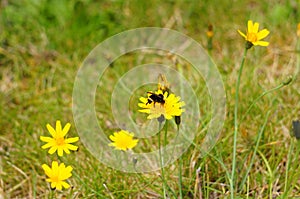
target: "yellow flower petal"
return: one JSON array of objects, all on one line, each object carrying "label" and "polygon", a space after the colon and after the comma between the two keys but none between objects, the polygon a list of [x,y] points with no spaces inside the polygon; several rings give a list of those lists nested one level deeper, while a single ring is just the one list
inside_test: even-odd
[{"label": "yellow flower petal", "polygon": [[54,184],[54,188],[55,186],[57,190],[61,191],[62,189],[62,187],[60,183],[52,183]]},{"label": "yellow flower petal", "polygon": [[56,182],[51,182],[51,181],[50,179],[51,184],[51,188],[54,189],[56,188],[57,190],[61,190],[61,188],[59,186],[58,187]]},{"label": "yellow flower petal", "polygon": [[65,182],[63,182],[61,183],[64,188],[67,189],[71,186],[67,183]]},{"label": "yellow flower petal", "polygon": [[70,150],[67,148],[63,148],[63,150],[66,154],[70,154]]},{"label": "yellow flower petal", "polygon": [[116,146],[116,144],[114,143],[109,143],[108,146]]},{"label": "yellow flower petal", "polygon": [[62,129],[61,123],[58,119],[56,122],[56,131],[57,133],[61,133]]},{"label": "yellow flower petal", "polygon": [[70,177],[72,176],[71,171],[73,170],[72,166],[67,166],[65,170],[67,171],[65,172],[70,174],[69,178]]},{"label": "yellow flower petal", "polygon": [[142,109],[138,111],[141,112],[150,114],[151,110],[150,112],[150,109]]},{"label": "yellow flower petal", "polygon": [[64,137],[68,132],[71,126],[70,122],[69,124],[68,122],[63,129],[62,131],[62,135],[60,136]]},{"label": "yellow flower petal", "polygon": [[148,99],[143,97],[140,97],[139,100],[143,103],[147,103]]},{"label": "yellow flower petal", "polygon": [[48,152],[50,154],[52,154],[56,152],[57,148],[57,146],[54,146],[50,148]]},{"label": "yellow flower petal", "polygon": [[54,139],[50,137],[40,136],[40,140],[44,142],[52,142]]},{"label": "yellow flower petal", "polygon": [[142,108],[150,108],[151,106],[152,105],[148,104],[147,105],[142,103],[138,103],[138,106]]},{"label": "yellow flower petal", "polygon": [[112,141],[116,141],[117,138],[115,136],[111,135],[109,137]]},{"label": "yellow flower petal", "polygon": [[53,161],[52,164],[52,168],[56,170],[58,169],[58,162],[57,161]]},{"label": "yellow flower petal", "polygon": [[46,175],[49,177],[51,176],[51,170],[49,166],[45,164],[43,164],[42,167],[44,170]]},{"label": "yellow flower petal", "polygon": [[65,143],[73,143],[78,141],[79,139],[79,137],[75,137],[71,138],[65,139]]},{"label": "yellow flower petal", "polygon": [[266,29],[264,29],[260,31],[257,35],[257,39],[259,40],[263,39],[268,36],[270,32]]},{"label": "yellow flower petal", "polygon": [[246,39],[247,39],[247,36],[239,30],[238,29],[238,33],[243,37]]},{"label": "yellow flower petal", "polygon": [[58,156],[63,156],[63,148],[58,148],[57,151]]},{"label": "yellow flower petal", "polygon": [[252,30],[253,33],[258,33],[259,25],[257,22],[255,22]]},{"label": "yellow flower petal", "polygon": [[52,143],[48,143],[46,144],[41,147],[42,149],[46,149],[52,147],[54,145]]},{"label": "yellow flower petal", "polygon": [[56,137],[56,130],[49,124],[46,125],[46,126],[48,130],[52,137]]},{"label": "yellow flower petal", "polygon": [[256,41],[258,42],[254,42],[253,45],[258,46],[256,45],[263,46],[268,46],[269,44],[269,42],[263,41]]},{"label": "yellow flower petal", "polygon": [[253,32],[253,24],[252,20],[248,20],[248,25],[247,23],[248,29],[247,33],[248,32]]},{"label": "yellow flower petal", "polygon": [[71,144],[67,144],[67,146],[66,147],[70,150],[76,151],[78,148],[78,147]]}]

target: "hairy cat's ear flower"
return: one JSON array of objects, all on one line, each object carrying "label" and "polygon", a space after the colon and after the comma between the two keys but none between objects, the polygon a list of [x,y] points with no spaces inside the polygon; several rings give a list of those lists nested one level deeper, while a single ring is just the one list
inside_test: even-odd
[{"label": "hairy cat's ear flower", "polygon": [[175,96],[172,92],[170,95],[167,91],[163,92],[162,90],[159,90],[154,93],[150,92],[148,92],[148,98],[142,97],[140,99],[141,103],[138,104],[139,108],[144,108],[138,111],[149,114],[147,118],[148,119],[159,118],[163,117],[168,120],[172,119],[175,116],[180,116],[184,111],[185,110],[181,108],[186,104],[182,101],[179,100],[182,99],[178,96]]},{"label": "hairy cat's ear flower", "polygon": [[131,149],[137,145],[138,141],[138,139],[133,139],[134,135],[134,134],[124,130],[120,130],[122,131],[116,132],[112,135],[109,136],[109,137],[112,141],[113,142],[108,145],[111,146],[112,146],[119,150],[121,150],[125,151],[129,149]]},{"label": "hairy cat's ear flower", "polygon": [[66,182],[64,181],[66,180],[72,176],[71,171],[74,169],[70,166],[68,166],[66,167],[64,163],[61,163],[59,166],[57,161],[53,161],[52,164],[51,169],[48,165],[44,164],[42,165],[42,169],[43,167],[45,173],[49,178],[45,180],[51,183],[51,188],[53,189],[62,190],[63,187],[67,189],[68,188],[71,186]]},{"label": "hairy cat's ear flower", "polygon": [[268,46],[269,44],[269,42],[265,41],[260,41],[263,39],[268,36],[270,32],[266,29],[264,29],[260,31],[258,31],[259,29],[259,23],[255,22],[254,25],[252,20],[249,20],[247,29],[246,34],[245,34],[239,30],[238,31],[241,36],[244,37],[247,42],[246,47],[248,49],[250,49],[253,45],[256,46]]},{"label": "hairy cat's ear flower", "polygon": [[53,154],[57,151],[58,156],[63,156],[63,152],[70,154],[70,150],[77,151],[78,147],[71,144],[79,140],[79,137],[67,138],[65,138],[65,137],[69,130],[71,126],[70,122],[66,124],[62,130],[62,128],[60,120],[56,121],[56,127],[55,129],[49,124],[46,125],[47,128],[52,137],[50,137],[40,136],[40,140],[48,143],[42,146],[43,149],[50,148],[48,152],[49,154]]}]

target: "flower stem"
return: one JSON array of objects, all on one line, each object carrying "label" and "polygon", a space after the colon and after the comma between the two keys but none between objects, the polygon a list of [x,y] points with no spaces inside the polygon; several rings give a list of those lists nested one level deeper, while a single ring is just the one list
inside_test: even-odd
[{"label": "flower stem", "polygon": [[165,126],[164,139],[164,151],[165,153],[165,148],[167,144],[167,136],[168,126],[168,122],[166,119]]},{"label": "flower stem", "polygon": [[49,199],[53,199],[54,191],[52,190],[50,190],[50,195]]},{"label": "flower stem", "polygon": [[236,153],[237,143],[238,125],[238,111],[239,97],[239,93],[240,81],[243,68],[247,52],[247,50],[249,49],[245,48],[242,60],[238,74],[238,78],[236,83],[235,98],[234,117],[234,129],[233,148],[233,152],[232,165],[231,180],[230,185],[231,199],[235,198],[234,197],[234,188],[235,178],[236,160]]},{"label": "flower stem", "polygon": [[183,199],[182,188],[182,169],[183,163],[182,156],[180,156],[179,161],[179,171],[178,175],[180,176],[178,176],[179,182],[179,193],[180,197],[178,198]]},{"label": "flower stem", "polygon": [[300,78],[298,77],[297,77],[299,72],[300,72],[300,39],[298,36],[296,46],[297,57],[296,60],[296,71],[294,77],[295,78]]},{"label": "flower stem", "polygon": [[[182,186],[182,169],[183,165],[182,154],[179,158],[178,178],[179,192],[180,199],[183,199]],[[178,134],[179,136],[179,123],[177,126],[177,134],[175,139],[176,141]]]},{"label": "flower stem", "polygon": [[[163,123],[159,122],[159,128],[158,139],[159,155],[160,162],[161,172],[161,176],[163,183],[163,191],[164,199],[166,199],[166,184],[164,172],[164,165],[161,149],[161,124]],[[167,123],[166,124],[167,126]]]}]

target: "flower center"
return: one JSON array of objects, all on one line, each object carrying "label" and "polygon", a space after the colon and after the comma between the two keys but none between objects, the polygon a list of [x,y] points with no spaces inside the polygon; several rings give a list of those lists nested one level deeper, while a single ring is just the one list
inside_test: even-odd
[{"label": "flower center", "polygon": [[128,148],[129,144],[130,146],[131,140],[132,139],[125,137],[121,139],[120,140],[118,144],[120,148]]},{"label": "flower center", "polygon": [[61,146],[65,144],[64,142],[64,138],[62,137],[60,137],[56,139],[56,141],[57,145]]},{"label": "flower center", "polygon": [[255,33],[251,33],[253,32],[249,33],[248,32],[247,37],[248,41],[252,42],[256,42],[257,40],[257,34]]},{"label": "flower center", "polygon": [[59,180],[58,176],[54,176],[51,178],[52,182],[54,182],[58,183],[59,181]]}]

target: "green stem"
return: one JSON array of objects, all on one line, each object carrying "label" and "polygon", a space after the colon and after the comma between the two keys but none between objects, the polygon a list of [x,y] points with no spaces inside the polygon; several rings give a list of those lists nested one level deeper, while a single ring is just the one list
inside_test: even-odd
[{"label": "green stem", "polygon": [[300,51],[299,53],[300,49],[300,39],[298,36],[296,47],[297,56],[296,67],[296,71],[294,77],[295,78],[299,78],[297,77],[300,70]]},{"label": "green stem", "polygon": [[179,191],[180,199],[183,199],[182,188],[182,167],[183,163],[182,160],[182,156],[180,156],[179,161],[179,175],[178,173],[179,177]]},{"label": "green stem", "polygon": [[167,144],[167,138],[168,124],[168,120],[166,120],[165,125],[164,139],[164,153],[165,151],[165,147]]},{"label": "green stem", "polygon": [[242,60],[240,67],[236,84],[235,102],[234,113],[234,129],[233,148],[233,154],[232,165],[231,180],[230,185],[231,199],[234,199],[234,187],[236,163],[236,153],[237,143],[238,125],[238,110],[239,94],[240,80],[244,64],[247,52],[247,48],[245,48]]},{"label": "green stem", "polygon": [[159,128],[158,139],[159,155],[161,170],[161,175],[163,176],[161,176],[163,183],[163,191],[164,199],[166,199],[166,185],[165,181],[163,163],[163,159],[161,149],[161,124],[163,123],[159,122]]},{"label": "green stem", "polygon": [[[182,154],[179,159],[179,171],[178,175],[179,183],[179,191],[180,199],[183,199],[182,188],[182,169],[183,165]],[[179,133],[179,125],[176,127],[178,127],[177,130],[177,136]]]},{"label": "green stem", "polygon": [[50,197],[48,198],[53,199],[54,191],[52,190],[50,190]]},{"label": "green stem", "polygon": [[[165,158],[164,160],[166,152],[165,149],[166,151],[167,139],[168,123],[167,119],[165,122],[165,130],[164,135],[163,146],[163,150],[162,163],[164,167],[165,163]],[[164,170],[162,166],[162,173],[165,185],[167,184],[166,181],[166,179],[164,175]]]}]

